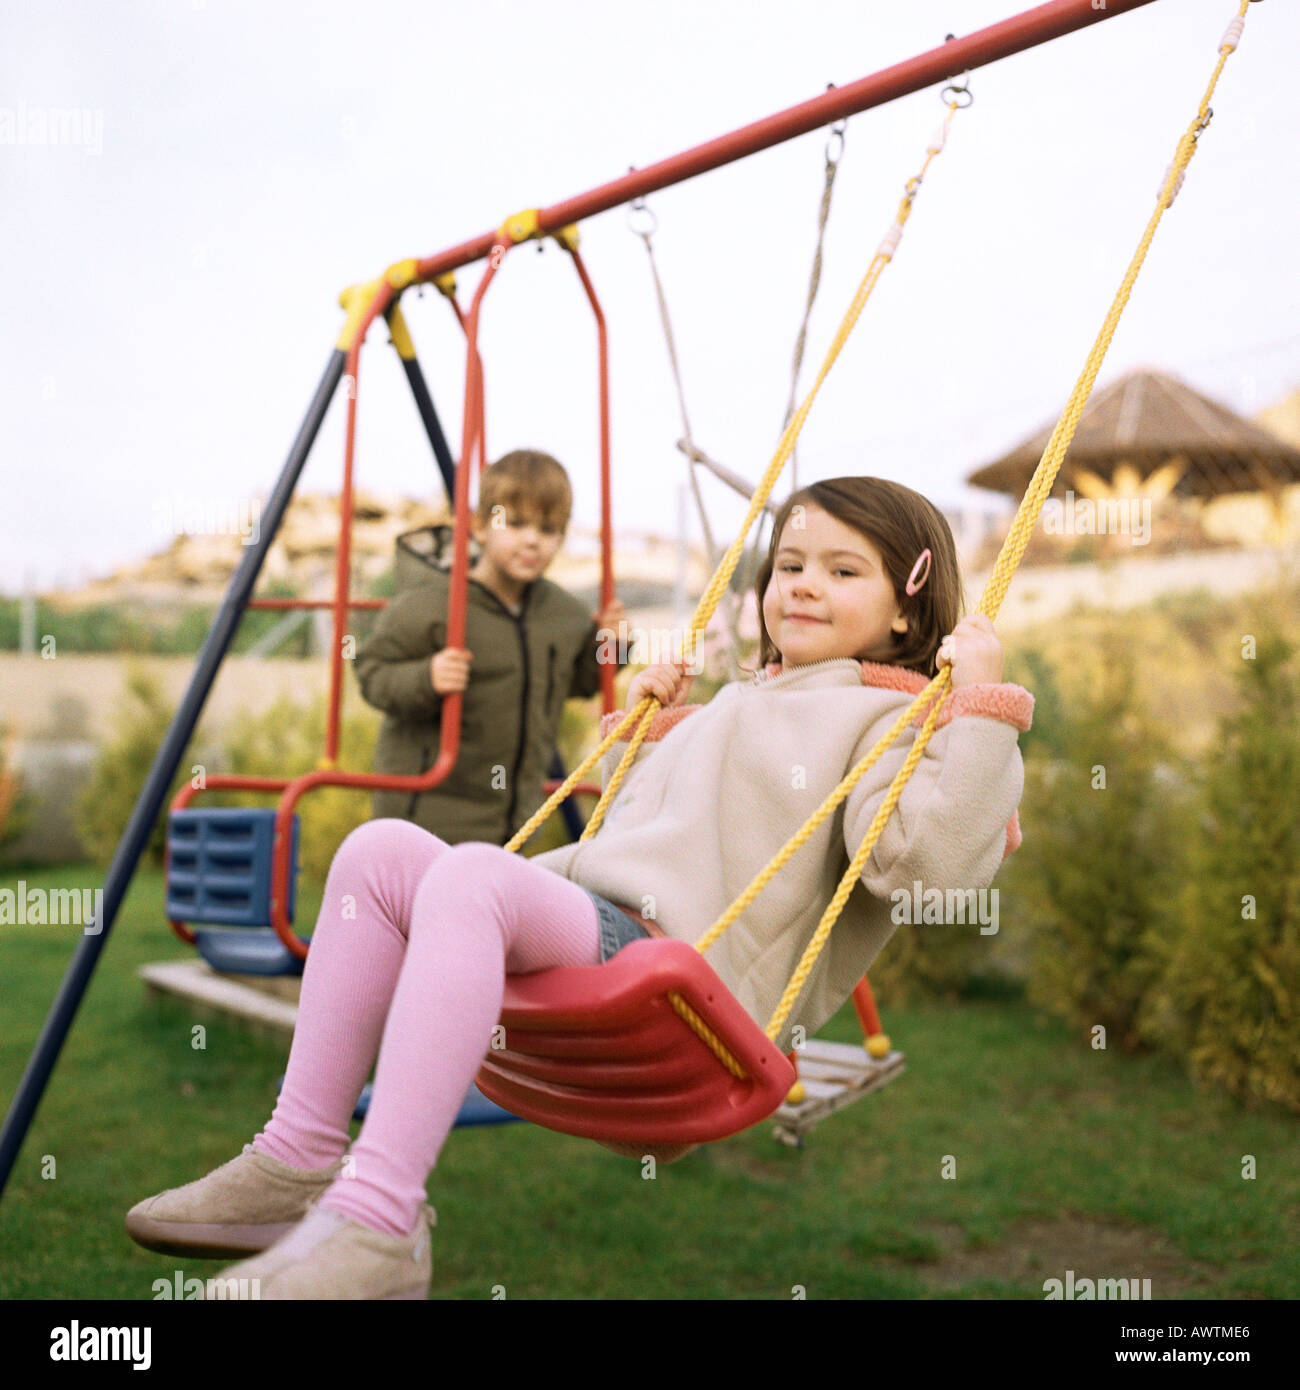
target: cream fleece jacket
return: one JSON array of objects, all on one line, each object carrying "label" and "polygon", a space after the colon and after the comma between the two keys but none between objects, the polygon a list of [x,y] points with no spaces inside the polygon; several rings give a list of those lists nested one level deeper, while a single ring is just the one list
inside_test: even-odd
[{"label": "cream fleece jacket", "polygon": [[[724,686],[709,703],[661,710],[595,837],[537,855],[531,861],[656,921],[667,935],[695,943],[891,725],[928,681],[907,669],[848,659],[834,659],[786,669],[771,665],[753,679]],[[796,1024],[812,1035],[842,1004],[895,930],[893,891],[987,889],[1004,855],[1020,842],[1015,816],[1024,782],[1016,734],[1029,728],[1034,700],[1019,685],[971,685],[954,692],[777,1042],[786,1051]],[[750,1015],[765,1028],[839,880],[866,833],[923,720],[917,718],[708,953],[708,962]],[[605,756],[601,781],[606,785],[627,745],[618,741]],[[626,716],[606,715],[602,733]]]}]

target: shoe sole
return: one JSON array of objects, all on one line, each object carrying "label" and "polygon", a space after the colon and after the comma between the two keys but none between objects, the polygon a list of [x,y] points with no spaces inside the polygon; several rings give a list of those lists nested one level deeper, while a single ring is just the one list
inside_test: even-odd
[{"label": "shoe sole", "polygon": [[146,1249],[162,1254],[216,1259],[247,1256],[262,1252],[293,1230],[298,1222],[252,1225],[206,1224],[162,1221],[142,1215],[129,1214],[126,1220],[127,1232],[136,1243]]}]

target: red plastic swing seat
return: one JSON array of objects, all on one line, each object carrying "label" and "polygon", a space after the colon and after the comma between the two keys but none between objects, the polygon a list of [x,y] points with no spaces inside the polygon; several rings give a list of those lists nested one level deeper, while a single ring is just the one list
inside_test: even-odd
[{"label": "red plastic swing seat", "polygon": [[[728,1137],[759,1122],[780,1107],[796,1079],[795,1069],[733,997],[701,955],[688,943],[666,937],[631,942],[603,965],[556,969],[508,978],[502,1012],[506,1047],[489,1051],[476,1081],[482,1093],[500,1106],[543,1127],[586,1138],[652,1146],[701,1143]],[[745,1074],[737,1077],[675,1009],[669,993],[676,993],[700,1017]]]}]

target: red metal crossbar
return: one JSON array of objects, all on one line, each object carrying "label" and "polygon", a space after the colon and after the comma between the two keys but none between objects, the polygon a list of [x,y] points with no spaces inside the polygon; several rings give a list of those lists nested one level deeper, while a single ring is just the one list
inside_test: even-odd
[{"label": "red metal crossbar", "polygon": [[[1044,4],[773,115],[539,211],[539,231],[549,233],[820,128],[948,79],[1153,2],[1150,0],[1053,0]],[[494,246],[496,231],[490,231],[418,261],[418,278],[422,281],[485,258]]]}]

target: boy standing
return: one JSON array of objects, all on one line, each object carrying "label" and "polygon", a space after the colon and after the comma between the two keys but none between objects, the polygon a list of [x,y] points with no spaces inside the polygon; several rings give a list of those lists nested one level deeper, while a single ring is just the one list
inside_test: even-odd
[{"label": "boy standing", "polygon": [[541,803],[565,700],[595,696],[601,689],[598,628],[615,628],[627,614],[617,599],[601,614],[589,615],[575,598],[543,576],[562,544],[573,501],[567,473],[555,459],[537,451],[514,451],[484,470],[472,528],[481,553],[468,578],[465,650],[445,647],[450,575],[431,566],[414,577],[399,564],[397,596],[386,606],[372,635],[358,650],[355,667],[364,699],[385,713],[375,758],[375,772],[414,776],[428,771],[437,755],[442,697],[463,691],[460,743],[455,766],[442,782],[427,792],[379,791],[373,797],[373,816],[409,819],[450,843],[478,841],[504,845]]}]

